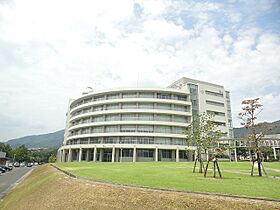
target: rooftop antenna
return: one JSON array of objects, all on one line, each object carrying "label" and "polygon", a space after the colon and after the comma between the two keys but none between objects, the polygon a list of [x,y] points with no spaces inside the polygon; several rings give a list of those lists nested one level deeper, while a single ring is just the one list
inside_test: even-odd
[{"label": "rooftop antenna", "polygon": [[137,77],[137,87],[138,89],[139,81],[139,72],[138,70]]}]

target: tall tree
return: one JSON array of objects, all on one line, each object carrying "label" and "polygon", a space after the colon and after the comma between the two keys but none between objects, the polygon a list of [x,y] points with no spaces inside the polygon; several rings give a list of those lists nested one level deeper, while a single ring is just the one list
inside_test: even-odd
[{"label": "tall tree", "polygon": [[22,162],[26,161],[27,162],[31,161],[30,160],[31,155],[27,148],[26,149],[25,145],[22,145],[18,147],[14,150],[15,160],[15,161]]},{"label": "tall tree", "polygon": [[186,139],[187,143],[196,147],[197,149],[197,154],[194,165],[193,172],[195,172],[197,162],[198,164],[199,162],[199,173],[203,173],[205,169],[204,170],[204,165],[202,157],[202,153],[206,154],[214,148],[218,143],[217,143],[222,135],[221,131],[217,129],[217,126],[213,123],[212,118],[212,116],[208,115],[206,114],[208,113],[202,113],[195,117],[194,117],[192,122],[188,127],[187,125]]},{"label": "tall tree", "polygon": [[267,127],[259,127],[256,122],[258,114],[262,111],[262,106],[263,106],[260,102],[260,98],[256,98],[254,99],[243,100],[242,103],[242,112],[239,113],[239,118],[242,120],[241,125],[245,127],[248,131],[247,140],[247,145],[248,145],[250,150],[251,150],[256,154],[256,158],[252,158],[252,163],[251,176],[255,175],[254,174],[254,165],[257,161],[258,175],[262,177],[262,169],[265,173],[262,163],[262,150],[261,143],[264,136],[266,132],[267,132],[272,129],[271,128],[266,126]]}]

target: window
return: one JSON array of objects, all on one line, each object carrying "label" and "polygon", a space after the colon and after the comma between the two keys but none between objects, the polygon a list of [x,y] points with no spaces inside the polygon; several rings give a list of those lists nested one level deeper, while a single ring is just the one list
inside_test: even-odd
[{"label": "window", "polygon": [[158,103],[156,107],[158,108],[156,109],[159,109],[170,110],[170,106],[171,108],[170,104]]},{"label": "window", "polygon": [[103,106],[101,105],[102,106],[97,106],[93,108],[93,111],[102,111],[103,110]]},{"label": "window", "polygon": [[136,109],[137,107],[136,103],[126,103],[122,104],[122,109]]},{"label": "window", "polygon": [[137,120],[137,115],[135,114],[122,114],[121,119],[123,120],[121,121],[132,120]]},{"label": "window", "polygon": [[122,96],[124,98],[136,98],[137,96],[137,94],[135,93],[123,93]]},{"label": "window", "polygon": [[221,122],[213,121],[214,124],[218,126],[226,126],[226,123],[225,122]]},{"label": "window", "polygon": [[139,125],[137,131],[139,132],[152,133],[153,131],[153,126],[147,125]]},{"label": "window", "polygon": [[103,127],[99,126],[100,127],[93,127],[92,129],[92,133],[103,133]]},{"label": "window", "polygon": [[119,132],[119,130],[118,126],[106,126],[105,128],[105,132]]},{"label": "window", "polygon": [[157,114],[156,117],[157,122],[158,121],[162,121],[169,122],[171,121],[171,115]]},{"label": "window", "polygon": [[224,103],[218,102],[207,100],[206,101],[207,104],[217,106],[224,107]]},{"label": "window", "polygon": [[92,122],[100,122],[104,121],[104,117],[101,115],[102,116],[97,116],[92,118]]},{"label": "window", "polygon": [[187,107],[182,105],[178,105],[174,104],[174,110],[179,111],[183,111],[183,112],[187,111]]},{"label": "window", "polygon": [[206,90],[205,92],[208,96],[209,95],[220,97],[223,97],[223,94],[221,90],[219,93],[211,91]]},{"label": "window", "polygon": [[136,126],[134,125],[122,125],[121,128],[121,132],[136,132]]},{"label": "window", "polygon": [[171,154],[172,154],[171,150],[161,150],[162,156],[162,158],[171,158]]},{"label": "window", "polygon": [[107,115],[106,117],[106,121],[116,121],[120,120],[120,116],[117,114],[113,115]]},{"label": "window", "polygon": [[106,108],[108,110],[120,109],[119,108],[119,104],[108,104]]},{"label": "window", "polygon": [[154,117],[153,118],[153,114],[139,114],[138,116],[139,120],[148,121],[153,121]]},{"label": "window", "polygon": [[104,96],[102,95],[100,96],[96,96],[94,97],[94,101],[97,101],[104,100]]},{"label": "window", "polygon": [[174,116],[173,120],[174,118],[174,122],[181,122],[185,123],[188,122],[187,118],[184,116]]},{"label": "window", "polygon": [[133,157],[133,150],[131,149],[122,149],[122,157]]},{"label": "window", "polygon": [[137,156],[140,157],[147,157],[152,158],[154,154],[153,155],[154,151],[153,150],[143,149],[138,149],[137,152]]},{"label": "window", "polygon": [[225,113],[221,112],[219,112],[207,110],[207,114],[209,115],[218,116],[225,116]]},{"label": "window", "polygon": [[148,92],[140,92],[139,94],[139,98],[154,98],[154,93]]},{"label": "window", "polygon": [[111,99],[115,99],[119,98],[119,94],[109,94],[108,96],[107,94],[107,99],[110,100]]},{"label": "window", "polygon": [[160,137],[156,137],[155,140],[155,144],[169,144],[170,146],[171,142],[171,138]]},{"label": "window", "polygon": [[182,127],[173,127],[173,133],[178,134],[184,134],[184,133],[186,130],[186,128]]},{"label": "window", "polygon": [[139,103],[138,106],[139,109],[153,109],[154,107],[153,103]]},{"label": "window", "polygon": [[171,127],[167,126],[155,126],[155,132],[158,133],[171,133]]},{"label": "window", "polygon": [[170,99],[171,98],[170,95],[171,94],[167,94],[157,93],[157,98],[162,99]]}]

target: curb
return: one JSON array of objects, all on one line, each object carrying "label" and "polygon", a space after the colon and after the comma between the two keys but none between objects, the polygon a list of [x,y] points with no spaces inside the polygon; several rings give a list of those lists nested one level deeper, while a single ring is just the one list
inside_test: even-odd
[{"label": "curb", "polygon": [[5,197],[19,184],[32,172],[34,168],[33,168],[21,177],[13,184],[2,193],[4,195],[0,198],[0,202],[2,202]]},{"label": "curb", "polygon": [[280,203],[280,200],[267,198],[244,196],[234,195],[222,194],[214,193],[200,192],[196,192],[181,190],[171,189],[167,189],[155,187],[151,187],[139,185],[135,185],[123,184],[115,183],[107,181],[103,181],[87,178],[77,176],[68,171],[62,169],[52,164],[51,165],[51,166],[65,174],[70,177],[78,179],[83,181],[87,181],[95,183],[106,184],[112,185],[115,186],[121,186],[133,188],[144,189],[155,190],[165,192],[175,192],[187,194],[203,195],[210,196],[224,197],[228,198],[232,198],[247,199],[257,201],[268,201]]}]

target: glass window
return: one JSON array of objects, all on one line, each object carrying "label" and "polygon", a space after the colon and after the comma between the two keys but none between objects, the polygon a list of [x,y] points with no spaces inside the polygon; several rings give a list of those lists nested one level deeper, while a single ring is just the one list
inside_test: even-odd
[{"label": "glass window", "polygon": [[108,95],[107,96],[107,100],[114,99],[115,99],[119,98],[119,94],[110,94]]},{"label": "glass window", "polygon": [[157,109],[171,110],[169,109],[171,108],[170,104],[160,103],[158,103],[156,107],[157,107]]},{"label": "glass window", "polygon": [[162,99],[170,99],[171,98],[170,94],[161,93],[157,93],[157,98]]},{"label": "glass window", "polygon": [[154,117],[153,118],[153,114],[139,114],[138,116],[139,120],[148,121],[153,121]]},{"label": "glass window", "polygon": [[100,127],[93,127],[92,129],[92,133],[103,133],[103,127],[99,126]]},{"label": "glass window", "polygon": [[137,107],[136,103],[123,103],[122,105],[122,109],[136,109]]},{"label": "glass window", "polygon": [[153,126],[151,125],[138,125],[138,127],[137,131],[140,132],[152,133],[153,131]]},{"label": "glass window", "polygon": [[218,92],[215,92],[206,90],[205,92],[208,96],[209,95],[220,97],[223,97],[223,95],[222,91]]},{"label": "glass window", "polygon": [[136,126],[134,125],[122,125],[121,128],[121,132],[136,132]]},{"label": "glass window", "polygon": [[105,132],[119,132],[119,130],[118,126],[106,126],[105,128]]},{"label": "glass window", "polygon": [[119,109],[119,104],[107,104],[106,107],[107,110],[110,110]]},{"label": "glass window", "polygon": [[106,121],[116,121],[120,120],[120,116],[117,114],[113,114],[115,115],[107,115],[106,117]]},{"label": "glass window", "polygon": [[171,121],[171,115],[157,114],[156,116],[156,120],[160,121],[164,121],[169,122]]},{"label": "glass window", "polygon": [[122,114],[121,119],[123,120],[121,121],[132,120],[137,120],[137,115],[135,114]]},{"label": "glass window", "polygon": [[217,106],[224,107],[224,103],[214,101],[206,100],[206,102],[207,104]]},{"label": "glass window", "polygon": [[155,126],[155,132],[158,133],[171,133],[171,127],[169,126]]},{"label": "glass window", "polygon": [[138,105],[139,109],[153,109],[154,107],[153,103],[139,103]]},{"label": "glass window", "polygon": [[171,154],[172,154],[171,150],[161,150],[162,156],[162,158],[171,158]]},{"label": "glass window", "polygon": [[134,92],[130,93],[123,93],[122,96],[124,98],[136,98],[137,96],[138,95]]},{"label": "glass window", "polygon": [[140,92],[139,94],[139,98],[154,98],[154,93],[150,92]]}]

